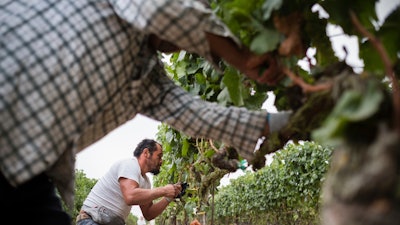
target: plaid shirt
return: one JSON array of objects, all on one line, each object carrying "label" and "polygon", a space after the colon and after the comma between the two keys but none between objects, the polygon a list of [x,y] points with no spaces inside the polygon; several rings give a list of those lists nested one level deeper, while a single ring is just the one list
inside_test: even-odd
[{"label": "plaid shirt", "polygon": [[183,0],[0,0],[0,120],[0,161],[1,171],[12,185],[16,186],[43,172],[47,172],[54,180],[64,199],[72,196],[75,153],[98,140],[139,113],[168,124],[192,136],[216,139],[238,148],[243,156],[250,156],[266,123],[266,112],[250,112],[242,108],[231,107],[226,108],[194,98],[172,82],[165,74],[163,67],[155,51],[148,47],[148,35],[153,34],[190,52],[199,54],[211,61],[210,51],[204,32],[233,37],[229,31],[212,13],[196,1]]}]

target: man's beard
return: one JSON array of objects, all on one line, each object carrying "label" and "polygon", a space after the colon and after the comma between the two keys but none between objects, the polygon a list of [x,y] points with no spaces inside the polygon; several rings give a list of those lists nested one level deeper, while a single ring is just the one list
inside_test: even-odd
[{"label": "man's beard", "polygon": [[156,175],[160,173],[160,169],[156,168],[150,171],[148,171],[154,175]]}]

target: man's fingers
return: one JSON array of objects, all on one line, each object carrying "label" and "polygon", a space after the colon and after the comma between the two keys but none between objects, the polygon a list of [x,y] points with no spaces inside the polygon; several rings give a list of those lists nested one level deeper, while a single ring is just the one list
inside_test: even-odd
[{"label": "man's fingers", "polygon": [[275,57],[270,53],[265,54],[251,57],[248,61],[246,65],[249,70],[257,70],[258,74],[251,79],[253,79],[260,83],[268,84],[269,85],[273,85],[279,82],[284,76],[282,72],[280,69],[277,58]]},{"label": "man's fingers", "polygon": [[252,68],[256,68],[261,66],[262,65],[269,65],[271,60],[272,61],[273,61],[273,57],[268,53],[267,54],[259,55],[260,56],[251,57],[248,61],[246,66],[251,69]]},{"label": "man's fingers", "polygon": [[261,67],[262,70],[258,79],[256,80],[261,83],[265,83],[271,85],[275,84],[281,80],[284,77],[282,72],[280,71],[279,66],[276,60],[272,58],[270,58],[269,62],[268,67]]}]

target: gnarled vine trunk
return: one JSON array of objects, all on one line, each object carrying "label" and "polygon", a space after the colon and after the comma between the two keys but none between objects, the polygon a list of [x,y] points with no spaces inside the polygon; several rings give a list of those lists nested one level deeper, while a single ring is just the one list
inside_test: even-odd
[{"label": "gnarled vine trunk", "polygon": [[400,223],[400,199],[399,190],[400,178],[399,174],[400,152],[400,141],[397,134],[384,128],[379,129],[379,134],[375,141],[367,146],[361,145],[347,145],[337,148],[334,153],[331,165],[323,191],[323,195],[322,216],[324,225],[371,225],[375,224],[384,225],[394,225]]}]

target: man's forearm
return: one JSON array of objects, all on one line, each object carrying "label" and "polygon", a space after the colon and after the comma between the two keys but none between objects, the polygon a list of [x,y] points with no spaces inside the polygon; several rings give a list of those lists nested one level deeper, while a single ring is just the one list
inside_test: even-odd
[{"label": "man's forearm", "polygon": [[245,73],[245,68],[246,62],[244,62],[249,56],[250,52],[244,48],[240,48],[233,40],[228,37],[223,37],[215,34],[207,33],[206,37],[207,37],[210,47],[212,53],[214,57],[222,58],[229,64],[235,67],[241,71]]},{"label": "man's forearm", "polygon": [[143,215],[148,221],[153,219],[155,218],[162,213],[169,204],[171,202],[165,197],[164,196],[161,200],[156,203],[151,205],[150,207],[146,209],[142,207],[141,208]]},{"label": "man's forearm", "polygon": [[232,38],[228,37],[221,36],[210,33],[206,33],[206,36],[209,43],[211,54],[216,58],[222,58],[226,62],[240,71],[248,77],[253,80],[258,82],[272,85],[282,79],[277,60],[271,53],[256,54],[243,46],[239,46]]},{"label": "man's forearm", "polygon": [[160,188],[153,189],[149,189],[135,188],[135,189],[128,191],[124,192],[125,194],[124,198],[126,199],[126,203],[129,205],[141,205],[150,204],[152,201],[165,195],[164,191]]}]

